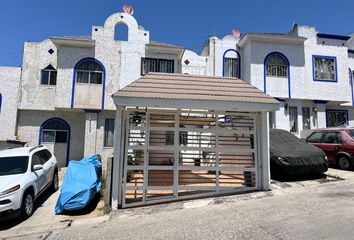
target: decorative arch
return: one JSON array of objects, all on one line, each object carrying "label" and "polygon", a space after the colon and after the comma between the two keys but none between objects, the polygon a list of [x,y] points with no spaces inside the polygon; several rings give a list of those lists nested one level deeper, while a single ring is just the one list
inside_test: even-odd
[{"label": "decorative arch", "polygon": [[129,39],[129,30],[128,25],[123,22],[120,22],[115,25],[114,34],[114,40],[119,41],[128,41]]},{"label": "decorative arch", "polygon": [[42,143],[42,139],[43,131],[44,130],[51,128],[53,128],[49,130],[62,130],[64,129],[59,129],[64,127],[68,132],[67,133],[67,144],[66,161],[66,165],[68,165],[69,160],[70,146],[71,134],[71,130],[70,125],[63,119],[58,117],[54,117],[46,120],[42,123],[40,127],[38,144],[40,144]]},{"label": "decorative arch", "polygon": [[288,84],[288,94],[289,100],[291,97],[291,89],[290,72],[290,63],[288,59],[283,53],[279,52],[272,52],[268,54],[267,54],[265,58],[264,59],[264,92],[265,94],[267,89],[266,86],[266,80],[267,76],[266,71],[266,63],[269,57],[275,54],[277,54],[284,58],[284,59],[286,62],[288,70],[287,72]]},{"label": "decorative arch", "polygon": [[95,58],[91,57],[87,57],[82,59],[75,64],[73,74],[72,87],[71,106],[71,108],[74,108],[74,100],[75,90],[75,86],[77,71],[77,67],[82,63],[87,61],[91,61],[95,62],[101,66],[103,72],[102,81],[102,103],[101,107],[103,111],[104,110],[105,98],[105,89],[106,75],[106,71],[104,66],[102,62],[101,62]]},{"label": "decorative arch", "polygon": [[241,58],[240,54],[237,50],[233,49],[229,49],[225,51],[222,58],[222,64],[223,62],[222,69],[223,72],[222,73],[223,78],[225,75],[225,59],[226,55],[228,52],[232,52],[236,53],[238,61],[238,70],[237,77],[240,78],[241,78]]},{"label": "decorative arch", "polygon": [[117,24],[124,24],[127,26],[128,30],[128,41],[130,36],[134,36],[134,35],[138,30],[139,32],[139,27],[137,22],[134,17],[126,13],[115,13],[106,19],[104,26],[104,28],[108,36],[112,39],[114,39],[115,32],[115,28]]}]

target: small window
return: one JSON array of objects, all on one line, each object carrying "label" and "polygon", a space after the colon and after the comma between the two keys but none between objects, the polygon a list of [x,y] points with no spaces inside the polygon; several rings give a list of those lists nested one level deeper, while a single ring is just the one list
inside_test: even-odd
[{"label": "small window", "polygon": [[68,132],[66,131],[47,130],[43,130],[42,142],[47,143],[66,143],[68,140]]},{"label": "small window", "polygon": [[297,107],[289,107],[289,112],[290,128],[290,132],[292,132],[296,133],[298,130],[298,118]]},{"label": "small window", "polygon": [[172,131],[166,131],[166,135],[165,133],[166,138],[164,139],[166,139],[165,143],[167,144],[165,145],[174,145],[174,132]]},{"label": "small window", "polygon": [[161,59],[147,58],[142,58],[142,75],[146,74],[150,72],[159,72],[170,73],[174,73],[174,61],[172,60]]},{"label": "small window", "polygon": [[57,72],[53,66],[52,65],[48,65],[47,67],[41,70],[41,84],[44,85],[56,85],[57,77]]},{"label": "small window", "polygon": [[336,73],[336,58],[334,57],[314,56],[313,58],[314,76],[314,80],[323,81],[336,81],[337,78]]},{"label": "small window", "polygon": [[321,143],[321,140],[323,133],[319,132],[315,133],[314,133],[306,140],[310,143]]},{"label": "small window", "polygon": [[77,83],[96,84],[102,84],[103,74],[103,69],[100,64],[92,60],[86,60],[88,61],[81,62],[76,68],[76,81]]},{"label": "small window", "polygon": [[104,134],[104,147],[113,147],[114,145],[114,119],[105,119]]},{"label": "small window", "polygon": [[327,127],[336,127],[345,126],[347,125],[348,117],[347,112],[343,110],[344,111],[338,110],[330,110],[328,111],[327,112]]},{"label": "small window", "polygon": [[334,144],[338,144],[342,142],[341,139],[340,134],[337,132],[327,132],[327,134],[326,132],[323,140],[323,143]]},{"label": "small window", "polygon": [[269,55],[266,60],[265,62],[266,68],[266,74],[267,76],[282,77],[287,77],[288,75],[288,63],[284,56],[278,53],[274,53],[270,55]]},{"label": "small window", "polygon": [[227,77],[232,77],[236,78],[239,77],[239,59],[237,58],[226,58],[225,56],[224,61],[224,76]]},{"label": "small window", "polygon": [[304,107],[302,109],[303,129],[303,130],[307,130],[311,129],[310,112],[310,108]]}]

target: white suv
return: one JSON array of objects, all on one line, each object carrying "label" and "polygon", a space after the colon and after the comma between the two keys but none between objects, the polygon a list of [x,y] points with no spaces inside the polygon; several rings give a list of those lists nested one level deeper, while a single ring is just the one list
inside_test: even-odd
[{"label": "white suv", "polygon": [[34,208],[34,202],[36,198],[48,188],[51,187],[53,191],[57,190],[59,185],[58,174],[58,166],[56,158],[50,153],[46,147],[40,145],[35,147],[23,147],[0,151],[0,220],[16,216],[22,215],[23,218],[28,218],[33,214]]}]

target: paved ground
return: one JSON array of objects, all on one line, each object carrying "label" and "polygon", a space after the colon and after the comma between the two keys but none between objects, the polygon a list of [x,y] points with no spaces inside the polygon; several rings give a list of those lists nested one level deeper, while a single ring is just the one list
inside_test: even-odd
[{"label": "paved ground", "polygon": [[[35,206],[35,210],[34,214],[30,218],[25,221],[17,220],[13,220],[4,222],[0,222],[0,239],[5,238],[9,239],[14,238],[20,238],[22,235],[25,240],[28,235],[32,235],[34,239],[45,236],[51,231],[65,228],[69,225],[74,221],[79,219],[83,219],[95,217],[102,215],[102,211],[94,211],[94,208],[89,209],[85,212],[81,214],[71,215],[72,216],[64,215],[55,215],[54,209],[55,205],[60,193],[60,191],[53,193],[47,191],[37,199]],[[62,182],[60,182],[61,187]]]},{"label": "paved ground", "polygon": [[[224,197],[213,198],[159,205],[149,207],[121,210],[113,213],[109,216],[83,219],[79,217],[75,218],[73,222],[62,222],[47,216],[42,211],[38,216],[34,215],[31,219],[32,226],[22,223],[4,231],[0,231],[0,238],[17,239],[151,239],[286,239],[353,239],[354,227],[354,172],[348,172],[330,169],[328,174],[333,177],[329,180],[321,180],[286,182],[274,182],[271,192],[261,192]],[[23,232],[23,224],[29,227],[35,228],[37,232]],[[43,216],[48,220],[46,225],[33,225],[35,221],[43,223]],[[347,179],[342,181],[334,181],[340,178]]]}]

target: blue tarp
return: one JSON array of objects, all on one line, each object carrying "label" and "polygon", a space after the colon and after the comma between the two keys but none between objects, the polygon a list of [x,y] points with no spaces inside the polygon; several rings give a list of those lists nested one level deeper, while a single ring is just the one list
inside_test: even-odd
[{"label": "blue tarp", "polygon": [[85,158],[79,161],[73,160],[70,161],[67,170],[62,186],[60,195],[57,202],[55,209],[55,214],[60,214],[66,210],[77,210],[86,207],[95,195],[96,193],[100,192],[101,188],[101,170],[102,166],[96,154]]}]

